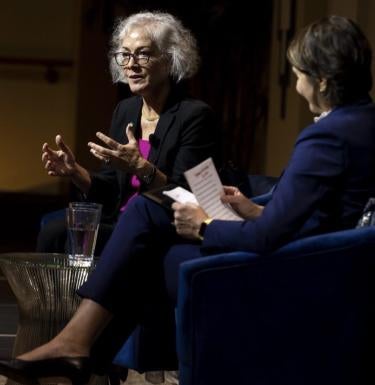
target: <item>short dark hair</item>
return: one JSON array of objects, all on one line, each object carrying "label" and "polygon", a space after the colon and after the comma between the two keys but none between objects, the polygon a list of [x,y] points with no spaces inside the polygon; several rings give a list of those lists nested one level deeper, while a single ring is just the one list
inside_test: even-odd
[{"label": "short dark hair", "polygon": [[290,64],[316,81],[323,79],[327,79],[327,88],[320,94],[331,106],[342,105],[356,100],[368,94],[372,87],[372,77],[371,70],[372,52],[369,42],[357,24],[351,20],[344,17],[334,15],[320,19],[305,27],[292,41],[288,49],[287,56]]}]

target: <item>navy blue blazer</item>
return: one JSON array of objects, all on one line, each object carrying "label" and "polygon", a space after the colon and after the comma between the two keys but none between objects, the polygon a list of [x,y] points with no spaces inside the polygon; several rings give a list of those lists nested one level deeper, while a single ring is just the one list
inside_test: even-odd
[{"label": "navy blue blazer", "polygon": [[325,232],[354,227],[369,197],[375,196],[375,107],[370,98],[365,98],[357,103],[336,108],[325,117],[305,128],[297,139],[292,156],[273,193],[272,198],[265,208],[261,217],[251,221],[238,222],[214,220],[206,229],[202,249],[209,252],[233,250],[253,251],[259,253],[268,252],[295,238]]},{"label": "navy blue blazer", "polygon": [[[176,90],[173,90],[159,119],[155,132],[150,139],[151,148],[148,159],[172,181],[178,184],[185,184],[183,172],[211,156],[218,161],[219,155],[218,131],[213,112],[209,106],[201,101],[187,97]],[[107,221],[117,219],[120,207],[129,191],[129,185],[131,177],[130,173],[104,166],[99,172],[91,174],[92,180],[91,187],[86,200],[102,203],[105,217]],[[142,97],[134,96],[120,102],[114,112],[109,136],[121,143],[127,143],[125,129],[128,123],[132,122],[136,129],[136,137],[140,135],[140,121],[142,105]]]}]

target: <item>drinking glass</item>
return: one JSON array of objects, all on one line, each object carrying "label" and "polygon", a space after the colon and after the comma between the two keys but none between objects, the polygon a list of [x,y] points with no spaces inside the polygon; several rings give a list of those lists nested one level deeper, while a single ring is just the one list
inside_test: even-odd
[{"label": "drinking glass", "polygon": [[69,244],[69,255],[71,260],[78,266],[88,266],[92,264],[94,255],[97,236],[100,220],[102,208],[101,204],[86,202],[71,202],[66,210],[67,227]]}]

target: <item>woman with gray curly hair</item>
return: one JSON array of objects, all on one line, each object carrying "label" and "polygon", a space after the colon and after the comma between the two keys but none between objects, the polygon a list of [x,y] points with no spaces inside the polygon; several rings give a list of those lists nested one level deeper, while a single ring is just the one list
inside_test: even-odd
[{"label": "woman with gray curly hair", "polygon": [[[199,66],[199,58],[196,41],[190,31],[186,29],[178,19],[170,14],[158,12],[140,12],[120,20],[115,28],[112,39],[110,53],[110,68],[114,82],[126,82],[134,96],[121,101],[114,111],[111,129],[108,136],[101,132],[96,134],[101,143],[88,142],[90,152],[103,162],[103,169],[96,173],[91,173],[78,163],[73,153],[65,143],[60,134],[56,136],[57,150],[53,150],[46,142],[43,146],[42,160],[49,175],[68,177],[87,200],[103,204],[103,223],[98,233],[97,252],[100,252],[115,224],[119,213],[124,210],[128,201],[140,191],[162,186],[172,181],[178,184],[185,184],[183,172],[210,156],[217,158],[217,133],[211,109],[205,103],[187,96],[181,83],[195,74]],[[42,252],[66,252],[66,227],[64,218],[58,218],[47,223],[39,233],[37,251]]]},{"label": "woman with gray curly hair", "polygon": [[112,38],[111,61],[111,71],[114,82],[121,81],[127,83],[126,75],[117,64],[115,57],[118,52],[122,53],[122,45],[124,38],[128,35],[135,29],[141,28],[148,36],[155,45],[159,52],[163,53],[168,59],[170,63],[169,73],[171,78],[177,83],[184,79],[192,77],[198,70],[200,60],[197,50],[196,41],[189,31],[182,25],[180,21],[171,15],[166,13],[152,12],[143,12],[132,15],[118,23]]}]

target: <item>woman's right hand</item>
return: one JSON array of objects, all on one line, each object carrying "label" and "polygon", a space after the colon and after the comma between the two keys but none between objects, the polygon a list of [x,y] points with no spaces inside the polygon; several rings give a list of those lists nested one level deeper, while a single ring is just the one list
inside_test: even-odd
[{"label": "woman's right hand", "polygon": [[61,136],[62,135],[57,135],[55,139],[58,150],[53,149],[45,142],[42,147],[42,161],[49,176],[56,176],[69,177],[74,184],[83,192],[86,193],[89,191],[91,184],[91,178],[88,171],[77,163],[74,155],[70,148],[65,144]]},{"label": "woman's right hand", "polygon": [[75,173],[76,169],[76,162],[75,157],[71,150],[64,142],[61,135],[57,135],[55,139],[58,148],[59,149],[55,150],[50,147],[48,143],[44,143],[42,147],[42,161],[47,172],[51,176],[71,176]]}]

